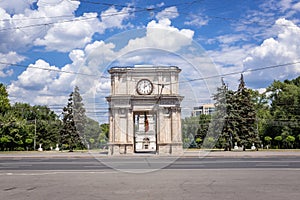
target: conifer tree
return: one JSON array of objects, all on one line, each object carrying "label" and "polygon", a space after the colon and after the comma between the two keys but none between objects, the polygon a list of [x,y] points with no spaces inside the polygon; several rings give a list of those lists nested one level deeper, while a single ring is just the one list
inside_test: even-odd
[{"label": "conifer tree", "polygon": [[68,102],[66,107],[63,108],[63,127],[61,131],[61,143],[68,146],[69,150],[72,151],[76,148],[84,148],[84,140],[82,134],[84,130],[86,121],[85,112],[85,110],[83,106],[82,99],[79,92],[79,88],[76,86],[74,90],[69,96]]},{"label": "conifer tree", "polygon": [[87,121],[87,117],[86,117],[84,105],[82,101],[83,100],[80,94],[78,86],[76,86],[74,90],[73,97],[73,110],[74,120],[76,128],[80,135],[82,140],[86,146],[87,142],[85,136],[85,132]]},{"label": "conifer tree", "polygon": [[9,103],[8,93],[6,89],[5,84],[4,86],[1,82],[0,85],[0,114],[4,114],[10,107],[10,101]]},{"label": "conifer tree", "polygon": [[218,139],[221,147],[227,149],[228,146],[230,142],[230,135],[227,130],[228,122],[227,123],[228,113],[228,94],[228,89],[223,80],[222,78],[221,80],[222,84],[221,86],[217,88],[217,92],[213,96],[214,101],[215,99],[215,111],[212,117],[211,129],[210,127],[209,129],[209,133],[212,131],[218,134]]},{"label": "conifer tree", "polygon": [[241,74],[240,82],[237,90],[234,95],[236,100],[236,102],[234,108],[235,118],[236,123],[235,125],[237,133],[238,139],[237,137],[237,142],[244,147],[244,151],[246,147],[250,148],[253,143],[256,145],[260,142],[258,132],[255,127],[256,125],[256,115],[255,106],[251,98],[251,91],[245,87],[245,83],[244,81],[243,74]]},{"label": "conifer tree", "polygon": [[222,134],[223,138],[225,138],[225,146],[223,146],[225,149],[230,151],[233,146],[234,143],[238,140],[237,129],[237,122],[236,120],[238,115],[236,111],[237,107],[237,102],[238,104],[235,94],[235,92],[231,90],[228,90],[226,94],[226,114],[225,121]]}]

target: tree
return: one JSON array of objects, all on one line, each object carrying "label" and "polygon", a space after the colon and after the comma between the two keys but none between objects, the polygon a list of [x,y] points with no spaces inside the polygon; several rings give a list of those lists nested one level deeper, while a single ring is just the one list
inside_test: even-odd
[{"label": "tree", "polygon": [[87,140],[85,136],[85,132],[87,119],[85,112],[84,104],[83,104],[81,95],[80,95],[78,86],[75,86],[72,98],[73,102],[73,112],[76,129],[81,137],[82,137],[82,139],[86,146],[87,143]]},{"label": "tree", "polygon": [[211,125],[212,128],[208,129],[209,133],[214,132],[218,135],[218,147],[225,148],[225,150],[231,149],[231,133],[226,130],[231,130],[229,129],[228,112],[228,96],[230,94],[227,87],[224,82],[222,78],[221,80],[221,86],[217,88],[217,92],[213,95],[213,99],[215,100],[215,111],[212,116]]},{"label": "tree", "polygon": [[280,145],[282,140],[282,136],[277,136],[273,139],[276,141],[277,141],[278,146],[280,149]]},{"label": "tree", "polygon": [[293,148],[293,144],[295,141],[295,137],[290,135],[285,138],[285,142],[287,143],[287,146]]},{"label": "tree", "polygon": [[24,150],[23,143],[24,145],[24,135],[26,135],[26,121],[18,118],[13,114],[13,112],[8,111],[5,115],[5,117],[1,116],[0,117],[1,122],[0,137],[0,150]]},{"label": "tree", "polygon": [[[267,97],[267,93],[266,92],[260,93],[256,90],[253,90],[249,89],[255,108],[256,116],[256,125],[259,136],[261,141],[266,141],[265,138],[266,137],[273,136],[271,131],[270,130],[270,126],[272,125],[269,123],[273,121],[273,117],[270,112],[270,108],[269,101]],[[268,141],[267,144],[269,144]]]},{"label": "tree", "polygon": [[[35,149],[35,141],[43,144],[44,149],[48,149],[56,144],[58,139],[58,135],[60,126],[60,121],[55,113],[45,106],[31,106],[26,103],[16,103],[9,108],[4,115],[0,115],[0,139],[1,141],[0,146],[0,150],[31,150]],[[56,129],[53,127],[57,127]]]},{"label": "tree", "polygon": [[98,122],[92,119],[87,117],[86,120],[86,124],[84,132],[85,137],[89,142],[89,147],[92,148],[96,148],[98,144],[98,139],[101,133],[101,127]]},{"label": "tree", "polygon": [[59,141],[59,134],[61,126],[61,122],[56,114],[46,106],[41,106],[37,105],[32,107],[32,111],[31,111],[34,115],[35,118],[30,118],[32,123],[35,119],[36,132],[36,140],[37,144],[43,144],[43,149],[50,149],[50,147],[54,147]]},{"label": "tree", "polygon": [[267,144],[267,145],[271,145],[272,138],[270,136],[266,136],[265,135],[264,140]]},{"label": "tree", "polygon": [[104,123],[100,125],[100,129],[101,131],[99,135],[98,140],[100,144],[99,146],[101,147],[99,148],[106,147],[109,136],[109,125],[108,123]]},{"label": "tree", "polygon": [[218,116],[220,122],[217,127],[215,122],[214,126],[222,129],[220,135],[218,143],[222,147],[226,150],[230,150],[235,142],[242,146],[246,147],[250,147],[252,143],[258,144],[260,142],[257,130],[255,126],[256,125],[256,117],[255,106],[252,97],[252,91],[246,88],[244,80],[242,73],[237,91],[233,91],[228,89],[222,80],[222,86],[217,90],[217,94],[214,95],[214,100],[216,100],[216,111],[215,116]]},{"label": "tree", "polygon": [[208,115],[202,114],[198,116],[198,120],[197,131],[195,137],[195,141],[198,147],[199,148],[200,148],[204,140],[207,135],[208,130],[211,119],[211,115]]},{"label": "tree", "polygon": [[234,109],[236,120],[236,129],[238,137],[238,143],[246,148],[246,147],[250,147],[253,143],[257,145],[260,141],[258,133],[256,127],[255,129],[256,123],[256,115],[255,108],[254,104],[252,100],[251,91],[245,87],[245,83],[244,81],[243,74],[241,74],[240,82],[238,88],[237,92],[235,93],[236,101],[236,106]]},{"label": "tree", "polygon": [[221,137],[223,140],[224,144],[222,145],[225,150],[227,150],[231,151],[231,147],[232,148],[234,143],[239,141],[239,138],[237,134],[237,122],[238,124],[237,118],[239,117],[237,111],[237,102],[238,104],[235,94],[235,92],[231,90],[227,90],[226,97],[226,115],[222,132]]},{"label": "tree", "polygon": [[[299,124],[300,118],[300,75],[298,78],[291,80],[286,80],[283,82],[275,81],[268,87],[266,92],[269,94],[269,100],[271,104],[270,112],[273,117],[273,123],[269,125],[268,134],[272,134],[272,137],[281,136],[284,143],[286,136],[290,135],[296,138],[300,131],[300,122]],[[296,143],[294,147],[299,148],[300,143]],[[286,145],[282,147],[288,147]]]},{"label": "tree", "polygon": [[1,83],[0,84],[0,115],[4,115],[6,111],[10,109],[10,103],[8,97],[8,93],[5,86]]},{"label": "tree", "polygon": [[63,119],[63,126],[61,131],[60,132],[60,141],[63,145],[63,147],[67,147],[71,153],[75,148],[79,148],[82,149],[85,147],[86,141],[82,134],[84,130],[85,126],[86,117],[85,114],[85,110],[83,107],[82,99],[79,93],[79,88],[76,86],[74,90],[69,96],[68,102],[66,107],[63,108],[63,113],[62,111]]}]

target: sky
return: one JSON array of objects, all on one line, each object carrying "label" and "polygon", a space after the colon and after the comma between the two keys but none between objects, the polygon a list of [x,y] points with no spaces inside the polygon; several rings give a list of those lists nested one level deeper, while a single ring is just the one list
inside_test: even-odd
[{"label": "sky", "polygon": [[110,67],[119,66],[160,65],[164,66],[175,65],[182,69],[180,76],[180,94],[185,96],[182,105],[184,115],[189,115],[193,106],[212,102],[212,96],[220,85],[222,76],[229,89],[236,89],[239,82],[240,74],[243,73],[247,87],[263,92],[274,80],[294,79],[300,75],[300,2],[293,0],[225,0],[186,0],[182,1],[162,0],[147,1],[143,0],[122,1],[74,0],[0,0],[0,82],[6,84],[11,103],[20,102],[36,105],[47,105],[56,112],[60,113],[74,87],[79,86],[88,115],[101,122],[107,121],[107,103],[105,98],[110,92],[110,80],[107,71]]}]

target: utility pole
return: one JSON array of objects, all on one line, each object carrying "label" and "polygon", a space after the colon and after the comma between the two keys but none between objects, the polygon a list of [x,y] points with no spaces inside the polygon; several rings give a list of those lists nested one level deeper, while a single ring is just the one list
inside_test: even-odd
[{"label": "utility pole", "polygon": [[36,124],[37,126],[36,121],[36,116],[35,118],[35,129],[34,142],[34,148],[32,149],[36,150]]}]

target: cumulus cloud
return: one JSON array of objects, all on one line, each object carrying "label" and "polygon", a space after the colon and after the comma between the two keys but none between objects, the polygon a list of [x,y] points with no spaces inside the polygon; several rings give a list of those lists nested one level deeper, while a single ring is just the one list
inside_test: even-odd
[{"label": "cumulus cloud", "polygon": [[15,81],[14,80],[10,86],[9,84],[8,91],[12,101],[16,100],[22,102],[28,102],[34,104],[42,103],[38,100],[40,96],[44,96],[46,92],[47,93],[51,94],[51,91],[49,91],[49,86],[58,76],[59,67],[51,66],[43,60],[39,59],[33,64],[29,65],[27,69],[18,76],[18,80]]},{"label": "cumulus cloud", "polygon": [[35,45],[40,46],[45,46],[47,50],[54,50],[62,52],[67,52],[73,49],[77,48],[81,48],[91,41],[91,38],[95,31],[95,26],[96,28],[99,22],[97,18],[97,13],[89,13],[75,19],[71,22],[62,23],[58,23],[48,30],[47,34],[42,38],[37,38],[34,43]]},{"label": "cumulus cloud", "polygon": [[91,42],[93,34],[97,32],[101,34],[105,32],[106,29],[117,28],[121,29],[129,25],[122,22],[133,15],[132,13],[133,8],[126,7],[118,10],[114,7],[109,8],[98,16],[98,13],[85,13],[81,16],[75,18],[74,13],[77,9],[79,7],[80,1],[72,1],[52,0],[48,1],[37,1],[35,9],[30,7],[32,0],[18,6],[25,11],[11,14],[8,9],[14,5],[10,2],[4,4],[8,6],[0,7],[0,52],[5,53],[9,51],[23,51],[32,46],[32,44],[39,46],[44,46],[46,50],[64,52],[68,52],[76,48],[83,48],[86,44]]},{"label": "cumulus cloud", "polygon": [[122,29],[128,25],[126,25],[123,24],[124,20],[125,20],[131,17],[134,10],[133,8],[125,7],[119,11],[113,6],[101,13],[101,24],[98,26],[102,27],[102,30],[99,30],[100,32],[102,31],[102,33],[105,29],[112,28],[117,28]]},{"label": "cumulus cloud", "polygon": [[64,23],[59,23],[50,28],[45,37],[39,38],[35,41],[35,45],[45,46],[47,50],[54,50],[62,52],[68,52],[76,48],[83,48],[87,44],[91,42],[93,34],[97,32],[100,33],[104,33],[106,29],[118,28],[121,29],[127,26],[123,24],[124,20],[130,17],[131,15],[132,8],[125,7],[119,11],[114,7],[110,7],[105,11],[100,14],[101,20],[98,19],[98,13],[85,13],[82,17],[77,17],[68,22]]},{"label": "cumulus cloud", "polygon": [[0,1],[0,7],[6,10],[7,12],[8,13],[13,15],[14,14],[24,13],[25,10],[30,8],[32,4],[33,3],[37,1],[38,0],[11,0],[9,1]]},{"label": "cumulus cloud", "polygon": [[184,46],[191,44],[194,35],[194,31],[187,29],[182,29],[180,30],[172,26],[171,25],[171,21],[168,19],[163,19],[158,22],[154,20],[148,23],[146,30],[146,36],[141,38],[137,38],[130,40],[128,44],[122,51],[126,52],[131,51],[142,48],[155,48],[172,51],[177,51]]},{"label": "cumulus cloud", "polygon": [[[27,48],[32,46],[32,45],[36,39],[44,36],[50,28],[52,23],[55,23],[61,20],[68,20],[72,17],[74,12],[79,6],[79,1],[77,2],[51,0],[46,3],[42,1],[37,1],[37,9],[31,9],[27,8],[23,13],[16,13],[11,15],[8,11],[0,7],[0,20],[1,18],[0,27],[0,52],[5,53],[12,51],[23,51]],[[9,1],[9,5],[13,5],[11,1]]]},{"label": "cumulus cloud", "polygon": [[[125,36],[120,35],[121,38],[117,38],[109,42],[97,41],[91,43],[87,45],[82,49],[77,49],[70,52],[69,55],[71,62],[60,69],[61,73],[57,72],[58,68],[49,64],[42,60],[39,60],[28,68],[19,76],[17,80],[12,83],[8,89],[10,94],[14,97],[19,96],[24,101],[34,104],[39,104],[54,105],[59,103],[63,104],[66,102],[68,94],[70,93],[75,85],[79,86],[81,93],[85,100],[85,105],[90,105],[100,100],[105,103],[104,97],[109,95],[110,79],[107,73],[107,67],[119,58],[122,57],[122,64],[134,65],[138,62],[122,56],[130,53],[136,50],[140,52],[143,50],[151,48],[156,49],[166,52],[161,55],[147,52],[147,56],[138,58],[149,64],[159,64],[164,65],[177,64],[181,67],[190,66],[182,73],[185,80],[189,80],[195,71],[192,66],[187,61],[183,61],[180,56],[175,59],[174,55],[169,56],[168,52],[186,52],[182,49],[185,49],[192,44],[194,31],[187,29],[179,29],[172,26],[170,19],[164,19],[159,21],[153,21],[149,22],[145,30],[145,35],[142,37],[131,33],[135,33],[135,31],[124,32],[129,35]],[[123,47],[115,49],[120,39],[127,40]],[[33,67],[42,67],[50,70],[40,70]],[[195,56],[190,55],[189,59],[193,60]],[[15,98],[13,101],[21,100]],[[199,63],[199,59],[194,61]],[[52,97],[57,95],[57,99]],[[198,84],[204,87],[206,85]],[[65,72],[73,72],[71,73],[63,73]],[[191,88],[190,84],[188,87]]]},{"label": "cumulus cloud", "polygon": [[[282,18],[277,20],[273,30],[276,31],[276,36],[271,38],[265,39],[260,46],[258,46],[252,49],[248,57],[244,59],[244,63],[245,69],[256,69],[260,67],[273,66],[296,62],[300,62],[300,57],[299,53],[300,49],[300,27],[296,25],[292,22],[288,20]],[[251,75],[252,82],[263,82],[266,80],[272,80],[277,79],[281,80],[290,78],[294,78],[300,74],[300,67],[299,63],[294,65],[290,65],[283,67],[278,68],[274,68],[270,70],[261,71],[258,73],[249,73],[248,77]]]},{"label": "cumulus cloud", "polygon": [[91,42],[92,37],[95,32],[104,33],[106,29],[115,28],[123,28],[127,25],[123,25],[123,21],[129,17],[131,8],[124,8],[119,11],[112,7],[107,10],[101,13],[101,21],[99,21],[97,13],[85,13],[83,16],[75,18],[72,22],[56,24],[52,27],[51,27],[43,39],[38,38],[34,44],[44,46],[49,50],[54,50],[58,51],[67,52],[75,48],[83,48],[87,44]]},{"label": "cumulus cloud", "polygon": [[[51,66],[46,62],[42,60],[38,60],[34,63],[36,64],[29,65],[28,69],[21,74],[18,78],[20,86],[26,89],[35,90],[40,90],[44,88],[44,86],[52,82],[57,76],[58,75],[56,70],[60,69],[54,66]],[[45,71],[48,69],[50,71]]]},{"label": "cumulus cloud", "polygon": [[12,69],[6,69],[8,68],[10,64],[15,64],[24,60],[24,57],[20,55],[19,55],[15,52],[9,52],[5,54],[0,53],[0,77],[4,77],[12,75],[13,71]]}]

